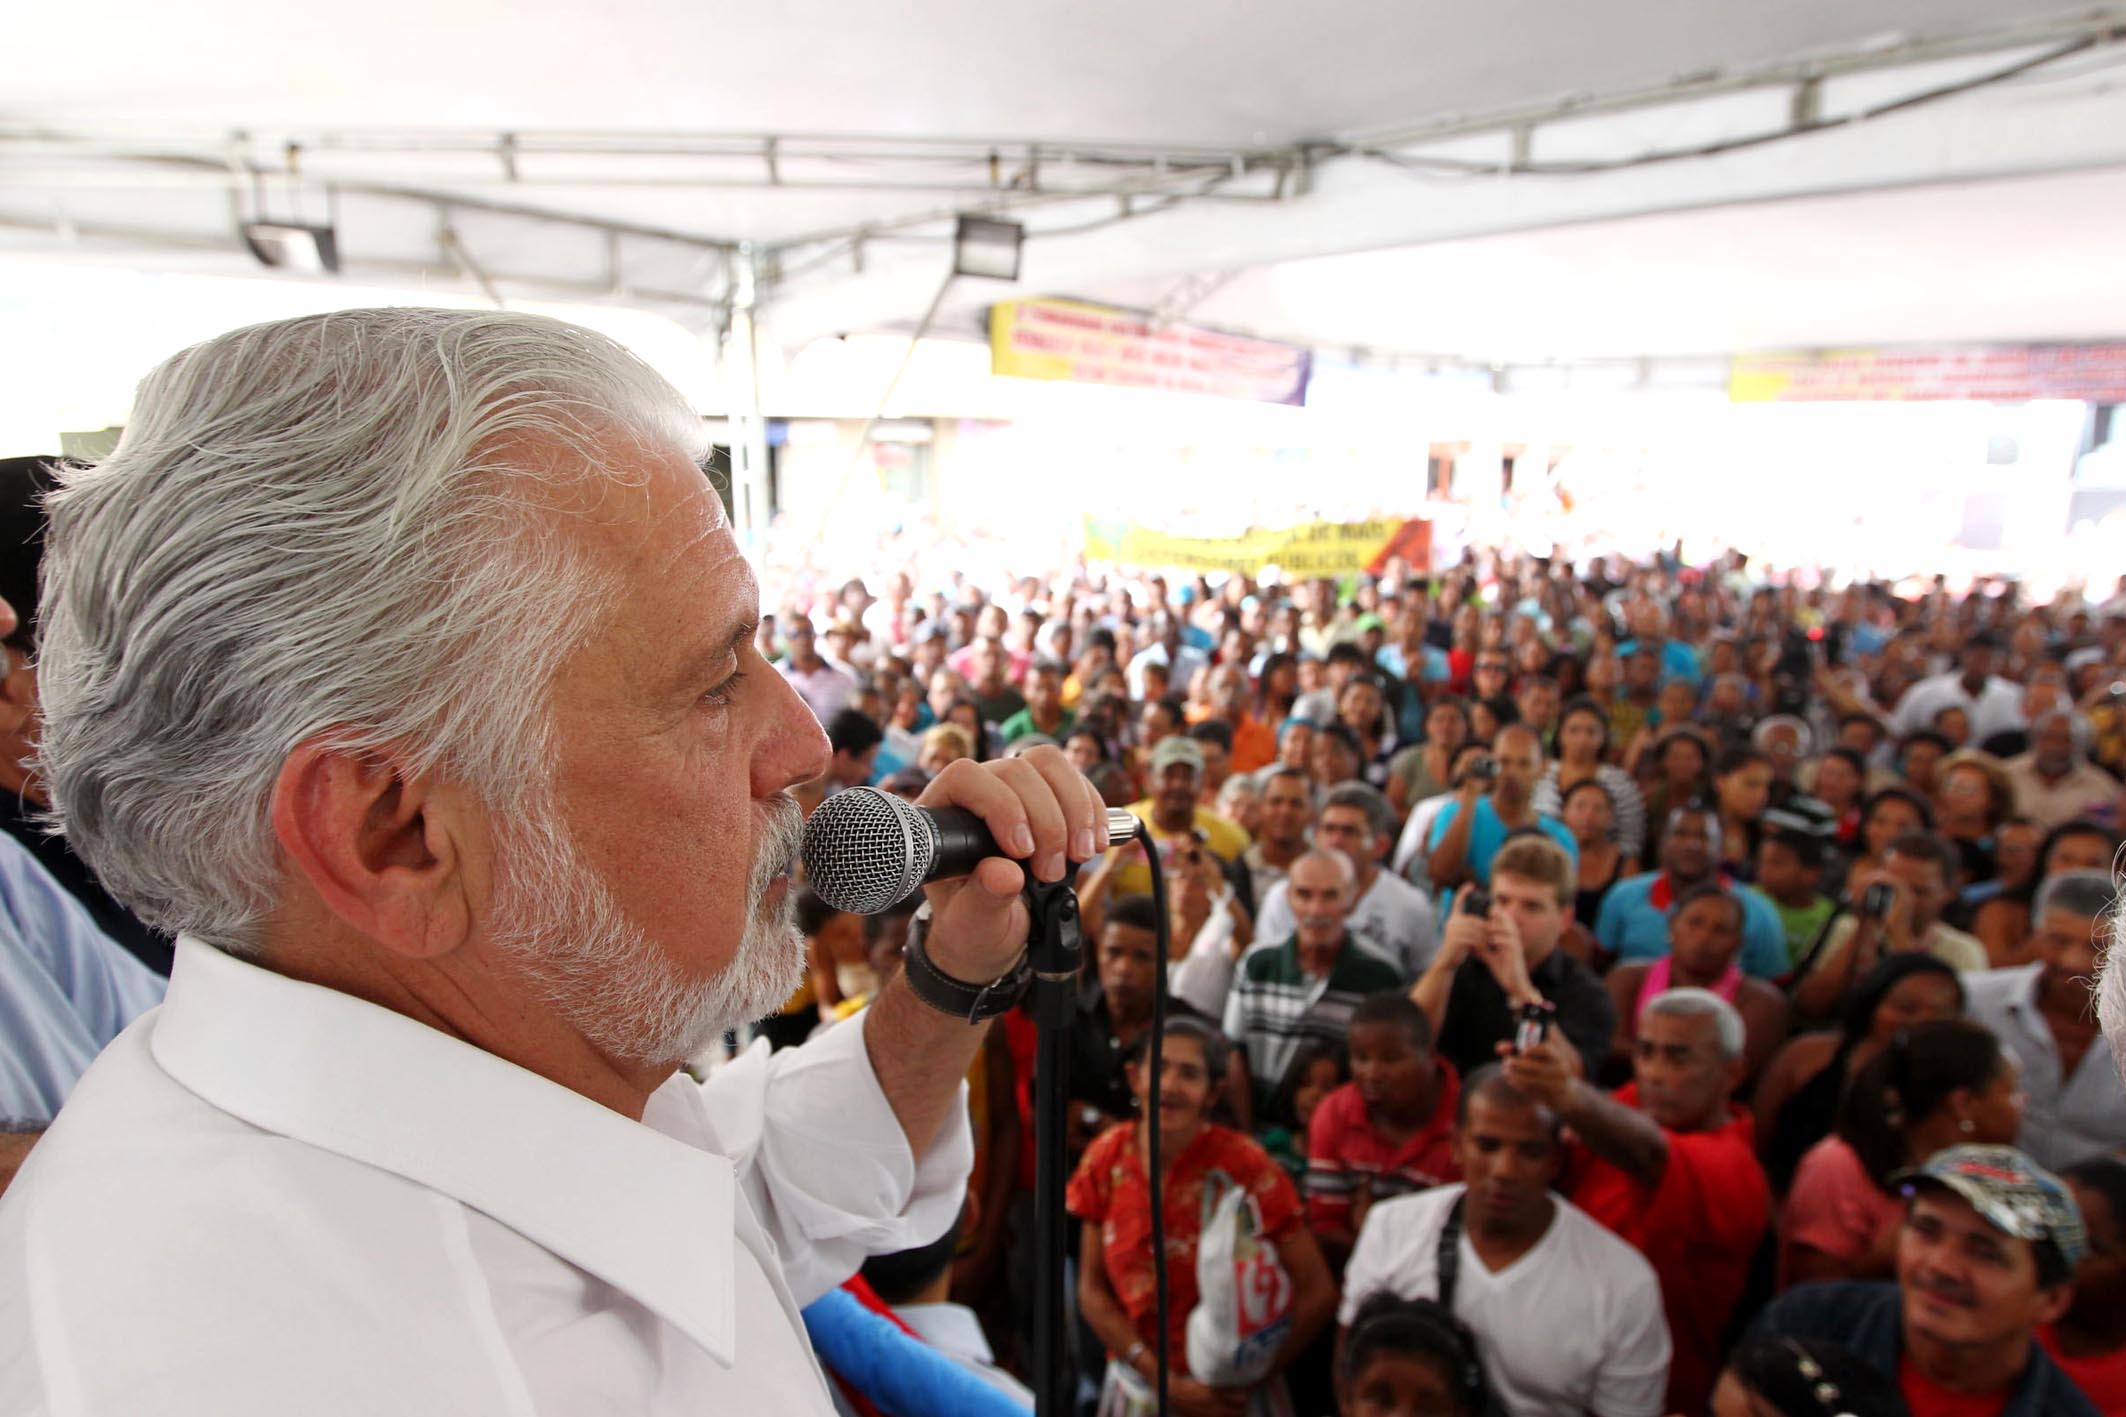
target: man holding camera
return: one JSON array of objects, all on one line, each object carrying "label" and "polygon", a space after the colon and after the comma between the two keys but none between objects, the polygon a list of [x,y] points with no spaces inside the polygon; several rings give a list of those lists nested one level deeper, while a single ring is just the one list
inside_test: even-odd
[{"label": "man holding camera", "polygon": [[1428,870],[1430,881],[1445,891],[1469,882],[1489,886],[1495,857],[1512,833],[1534,827],[1558,843],[1570,861],[1577,862],[1577,845],[1570,831],[1557,819],[1540,814],[1533,806],[1533,790],[1543,775],[1544,755],[1538,734],[1523,725],[1511,725],[1498,733],[1491,756],[1476,759],[1456,784],[1456,800],[1442,810],[1431,831]]},{"label": "man holding camera", "polygon": [[1809,965],[1794,994],[1797,1014],[1820,1019],[1836,1013],[1854,980],[1866,974],[1886,954],[1927,951],[1964,973],[1986,969],[1989,960],[1980,941],[1945,924],[1939,917],[1954,895],[1958,858],[1954,847],[1933,833],[1915,832],[1896,837],[1885,851],[1880,871],[1859,874],[1848,886],[1849,915],[1835,922],[1813,964]]},{"label": "man holding camera", "polygon": [[1465,887],[1457,896],[1439,950],[1410,993],[1432,1026],[1437,1052],[1464,1074],[1497,1058],[1497,1046],[1514,1038],[1524,1010],[1546,1009],[1548,1022],[1573,1045],[1591,1076],[1606,1056],[1616,1027],[1616,1011],[1604,985],[1591,971],[1558,948],[1577,889],[1577,871],[1563,851],[1547,839],[1522,836],[1500,848],[1493,862],[1490,893]]}]

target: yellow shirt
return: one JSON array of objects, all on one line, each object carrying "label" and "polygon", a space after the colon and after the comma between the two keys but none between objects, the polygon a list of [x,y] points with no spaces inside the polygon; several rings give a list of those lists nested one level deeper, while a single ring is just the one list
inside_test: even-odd
[{"label": "yellow shirt", "polygon": [[[1251,837],[1239,825],[1199,805],[1195,808],[1194,829],[1202,833],[1210,850],[1222,860],[1232,862],[1251,844]],[[1165,833],[1154,824],[1151,798],[1146,798],[1130,805],[1127,809],[1142,821],[1160,853],[1160,861],[1171,891],[1174,875],[1173,852],[1184,833]],[[1112,889],[1116,895],[1148,894],[1151,888],[1149,867],[1134,857],[1116,870]]]},{"label": "yellow shirt", "polygon": [[[1983,970],[1988,967],[1988,959],[1982,941],[1937,921],[1921,939],[1921,949],[1961,972]],[[1845,915],[1833,925],[1821,957],[1812,974],[1837,962],[1849,947],[1858,923],[1852,915]]]}]

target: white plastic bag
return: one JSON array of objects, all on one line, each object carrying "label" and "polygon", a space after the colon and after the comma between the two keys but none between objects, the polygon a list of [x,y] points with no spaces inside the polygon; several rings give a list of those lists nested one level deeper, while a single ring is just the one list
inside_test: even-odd
[{"label": "white plastic bag", "polygon": [[1189,1372],[1199,1381],[1216,1388],[1250,1388],[1265,1378],[1291,1327],[1292,1285],[1272,1242],[1263,1237],[1260,1210],[1252,1195],[1230,1182],[1213,1200],[1216,1177],[1207,1180],[1205,1191],[1208,1213],[1203,1222],[1197,1261],[1199,1298],[1186,1322],[1186,1350]]},{"label": "white plastic bag", "polygon": [[1157,1417],[1156,1391],[1139,1374],[1119,1361],[1109,1359],[1096,1411],[1096,1417]]}]

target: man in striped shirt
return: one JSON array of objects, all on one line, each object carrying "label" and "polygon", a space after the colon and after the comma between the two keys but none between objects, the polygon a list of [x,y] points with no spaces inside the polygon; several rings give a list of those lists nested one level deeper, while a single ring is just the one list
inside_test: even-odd
[{"label": "man in striped shirt", "polygon": [[1352,941],[1344,921],[1356,894],[1355,871],[1349,859],[1333,851],[1312,850],[1294,861],[1286,882],[1296,933],[1281,941],[1264,941],[1242,958],[1227,1001],[1223,1028],[1244,1055],[1251,1082],[1255,1119],[1271,1121],[1267,1111],[1295,1054],[1308,1042],[1343,1043],[1354,1008],[1366,995],[1401,987],[1397,968]]}]

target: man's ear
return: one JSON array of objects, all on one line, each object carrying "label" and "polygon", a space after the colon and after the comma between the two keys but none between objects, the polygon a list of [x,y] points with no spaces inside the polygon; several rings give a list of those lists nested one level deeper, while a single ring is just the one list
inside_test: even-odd
[{"label": "man's ear", "polygon": [[2071,1306],[2074,1295],[2074,1284],[2070,1281],[2038,1290],[2035,1301],[2037,1325],[2049,1325],[2057,1322]]},{"label": "man's ear", "polygon": [[0,732],[9,733],[19,732],[37,707],[37,687],[36,674],[25,652],[10,646],[0,646],[0,693]]},{"label": "man's ear", "polygon": [[429,774],[412,774],[387,751],[346,748],[333,742],[328,732],[302,741],[285,758],[271,797],[270,818],[280,848],[329,912],[388,951],[409,958],[434,958],[458,948],[469,934],[472,914],[467,896],[463,834],[468,820],[461,795]]}]

